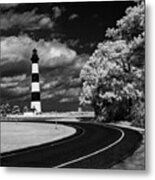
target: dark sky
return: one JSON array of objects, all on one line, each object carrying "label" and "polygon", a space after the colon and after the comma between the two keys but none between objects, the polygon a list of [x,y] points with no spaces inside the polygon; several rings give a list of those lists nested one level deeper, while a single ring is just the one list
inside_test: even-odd
[{"label": "dark sky", "polygon": [[18,104],[22,106],[26,105],[30,106],[30,94],[31,72],[31,66],[30,59],[32,50],[34,47],[38,49],[38,54],[40,58],[40,73],[41,95],[42,103],[44,111],[56,111],[77,110],[79,102],[78,97],[81,90],[81,82],[79,78],[79,74],[82,67],[96,48],[97,44],[105,40],[105,32],[108,27],[115,27],[116,21],[125,15],[125,9],[130,6],[134,6],[136,4],[132,1],[113,1],[108,2],[104,2],[52,3],[46,3],[38,4],[34,3],[24,4],[1,4],[1,19],[0,23],[1,37],[1,61],[0,65],[1,73],[1,103]]}]

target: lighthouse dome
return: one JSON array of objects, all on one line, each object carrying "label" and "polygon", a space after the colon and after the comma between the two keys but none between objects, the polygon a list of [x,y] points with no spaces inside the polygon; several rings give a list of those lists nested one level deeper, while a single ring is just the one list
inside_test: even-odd
[{"label": "lighthouse dome", "polygon": [[37,49],[33,49],[33,51],[31,59],[32,63],[38,63],[39,59],[37,52]]}]

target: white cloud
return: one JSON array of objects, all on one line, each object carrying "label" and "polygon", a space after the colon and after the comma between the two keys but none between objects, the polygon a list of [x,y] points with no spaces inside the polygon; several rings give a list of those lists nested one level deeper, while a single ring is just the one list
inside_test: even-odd
[{"label": "white cloud", "polygon": [[44,91],[44,92],[41,93],[41,99],[48,99],[54,97],[54,95],[52,93]]},{"label": "white cloud", "polygon": [[69,18],[69,20],[71,20],[75,19],[79,17],[78,14],[72,14]]},{"label": "white cloud", "polygon": [[40,65],[46,67],[51,67],[64,64],[65,63],[71,63],[76,56],[76,52],[75,51],[70,49],[64,44],[62,44],[56,41],[46,41],[42,39],[43,40],[35,41],[33,40],[29,37],[25,35],[17,37],[13,36],[1,39],[1,65],[11,62],[15,62],[25,61],[29,61],[32,55],[32,50],[33,48],[37,48],[39,57],[40,59]]},{"label": "white cloud", "polygon": [[18,84],[18,82],[10,82],[8,83],[1,83],[1,88],[9,88],[16,87]]},{"label": "white cloud", "polygon": [[53,80],[49,82],[43,84],[42,88],[43,90],[47,90],[56,86],[59,82],[59,80]]},{"label": "white cloud", "polygon": [[48,28],[52,28],[54,24],[49,17],[43,14],[36,14],[36,10],[35,9],[31,11],[27,11],[21,14],[15,13],[11,10],[6,13],[2,14],[1,15],[1,24],[0,29],[5,30],[6,30],[10,28],[15,27],[21,28],[35,30],[33,29]]},{"label": "white cloud", "polygon": [[65,89],[59,89],[61,90],[58,90],[53,94],[57,96],[63,95],[67,92],[66,91]]},{"label": "white cloud", "polygon": [[61,16],[62,14],[62,10],[57,6],[56,6],[52,8],[53,14],[53,18],[55,18],[55,19]]},{"label": "white cloud", "polygon": [[27,58],[25,57],[30,57],[30,50],[34,44],[32,40],[26,36],[21,36],[19,37],[13,36],[5,38],[3,38],[1,40],[1,65],[10,62],[16,62],[20,61]]},{"label": "white cloud", "polygon": [[51,21],[49,17],[45,17],[43,18],[39,21],[39,23],[40,27],[45,28],[45,27],[50,28],[52,28],[54,26],[54,22],[51,22]]},{"label": "white cloud", "polygon": [[70,98],[63,98],[58,102],[62,103],[69,102],[73,100]]},{"label": "white cloud", "polygon": [[17,86],[13,88],[11,88],[11,90],[12,92],[17,95],[27,94],[29,91],[29,87],[25,87]]},{"label": "white cloud", "polygon": [[25,80],[26,79],[26,75],[24,74],[21,75],[9,77],[5,77],[1,78],[1,82],[6,83],[14,82],[21,81]]},{"label": "white cloud", "polygon": [[77,87],[79,88],[71,88],[66,91],[65,95],[69,97],[78,97],[81,91],[81,88]]},{"label": "white cloud", "polygon": [[28,92],[29,90],[29,85],[28,87],[26,83],[28,79],[26,76],[26,74],[22,74],[22,75],[7,77],[2,77],[1,80],[0,78],[1,88],[3,88],[8,92],[15,95],[15,96],[18,95],[24,94]]}]

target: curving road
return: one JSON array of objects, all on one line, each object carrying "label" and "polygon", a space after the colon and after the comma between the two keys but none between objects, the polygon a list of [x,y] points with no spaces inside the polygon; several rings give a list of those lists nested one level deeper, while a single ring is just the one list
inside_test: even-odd
[{"label": "curving road", "polygon": [[[9,153],[1,153],[1,166],[27,167],[44,167],[67,168],[108,168],[112,166],[112,165],[116,163],[133,153],[142,139],[142,135],[135,131],[124,128],[118,128],[110,126],[105,126],[97,124],[86,123],[72,122],[60,122],[66,125],[75,127],[77,129],[77,133],[67,138],[58,141],[37,146],[30,148],[26,148],[21,150],[13,151]],[[52,123],[50,122],[39,122],[42,123]]]}]

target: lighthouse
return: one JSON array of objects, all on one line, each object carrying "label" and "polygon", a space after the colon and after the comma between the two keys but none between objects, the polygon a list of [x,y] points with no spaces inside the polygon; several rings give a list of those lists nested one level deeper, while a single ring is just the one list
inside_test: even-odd
[{"label": "lighthouse", "polygon": [[31,56],[32,68],[32,75],[31,90],[31,109],[32,109],[37,113],[41,113],[41,107],[40,92],[39,74],[39,58],[37,54],[37,50],[35,49],[33,49],[32,58]]}]

